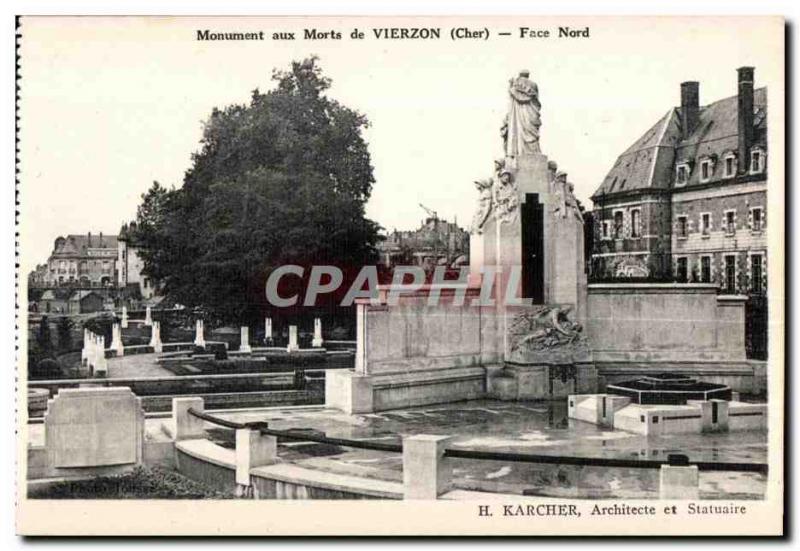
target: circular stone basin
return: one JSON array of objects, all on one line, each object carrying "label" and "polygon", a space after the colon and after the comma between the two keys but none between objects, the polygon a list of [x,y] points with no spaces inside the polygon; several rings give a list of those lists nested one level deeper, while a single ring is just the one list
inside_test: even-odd
[{"label": "circular stone basin", "polygon": [[684,375],[666,373],[655,375],[647,376],[634,380],[607,385],[607,392],[631,398],[634,403],[643,404],[684,404],[689,400],[701,400],[720,399],[730,401],[732,396],[730,387],[722,384],[703,382]]},{"label": "circular stone basin", "polygon": [[44,388],[28,388],[28,409],[29,413],[43,413],[47,408],[47,404],[49,397],[49,390]]}]

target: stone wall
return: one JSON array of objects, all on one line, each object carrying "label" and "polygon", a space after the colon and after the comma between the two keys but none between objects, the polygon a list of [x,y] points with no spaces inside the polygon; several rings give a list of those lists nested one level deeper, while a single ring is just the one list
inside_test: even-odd
[{"label": "stone wall", "polygon": [[699,284],[591,284],[588,293],[588,316],[586,329],[595,362],[632,361],[655,362],[675,362],[744,361],[744,297],[718,297],[715,286]]}]

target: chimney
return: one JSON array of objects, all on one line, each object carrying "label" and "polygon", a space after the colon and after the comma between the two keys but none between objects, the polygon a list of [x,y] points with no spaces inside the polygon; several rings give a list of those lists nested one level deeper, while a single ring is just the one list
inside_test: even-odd
[{"label": "chimney", "polygon": [[87,248],[91,248],[92,246],[92,236],[91,232],[88,232],[87,237]]},{"label": "chimney", "polygon": [[748,173],[750,166],[750,149],[753,143],[754,95],[754,67],[741,67],[737,70],[738,74],[738,104],[737,108],[738,128],[738,167],[740,173]]},{"label": "chimney", "polygon": [[103,246],[103,233],[101,232],[99,232],[99,245],[98,245],[101,249]]},{"label": "chimney", "polygon": [[697,127],[699,120],[699,83],[695,81],[688,81],[681,83],[681,114],[682,138],[685,139],[691,135]]}]

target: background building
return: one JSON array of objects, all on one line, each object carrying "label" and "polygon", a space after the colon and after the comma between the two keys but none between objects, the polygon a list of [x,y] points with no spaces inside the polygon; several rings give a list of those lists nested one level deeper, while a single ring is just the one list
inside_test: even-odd
[{"label": "background building", "polygon": [[119,235],[92,234],[60,236],[54,242],[53,251],[45,264],[38,265],[28,276],[30,309],[43,313],[79,314],[110,309],[126,304],[130,307],[140,307],[149,301],[155,300],[158,287],[142,273],[144,265],[137,248],[132,244],[127,225],[123,225]]},{"label": "background building", "polygon": [[469,264],[469,233],[458,225],[439,218],[436,212],[423,207],[429,214],[417,230],[401,231],[395,230],[387,235],[385,239],[378,246],[381,263],[388,268],[399,265],[413,266],[421,266],[430,272],[438,265],[450,267]]},{"label": "background building", "polygon": [[110,287],[115,285],[116,279],[117,236],[105,236],[101,233],[94,236],[90,232],[84,235],[70,235],[56,238],[53,250],[47,262],[46,271],[41,279],[44,287],[72,286],[77,287]]},{"label": "background building", "polygon": [[766,232],[767,149],[766,88],[753,89],[753,68],[739,68],[738,94],[703,107],[699,106],[699,85],[695,81],[681,84],[681,106],[672,109],[619,157],[602,184],[592,196],[594,227],[591,274],[595,280],[639,277],[652,279],[715,283],[728,293],[763,294],[766,289]]},{"label": "background building", "polygon": [[763,333],[766,347],[766,294],[767,246],[766,231],[767,181],[767,88],[754,89],[754,68],[738,68],[738,94],[704,106],[699,105],[699,83],[683,82],[680,89],[681,105],[671,109],[625,152],[621,154],[592,198],[594,203],[590,275],[594,281],[640,278],[652,280],[713,283],[724,293],[750,295],[748,320],[750,336]]}]

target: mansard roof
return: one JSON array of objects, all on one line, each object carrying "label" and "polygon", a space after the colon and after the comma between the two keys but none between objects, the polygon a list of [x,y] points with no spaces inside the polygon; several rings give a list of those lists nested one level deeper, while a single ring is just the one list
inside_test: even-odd
[{"label": "mansard roof", "polygon": [[[720,159],[728,152],[738,152],[738,138],[737,96],[731,96],[700,108],[698,124],[694,132],[683,140],[679,107],[672,108],[654,125],[617,158],[616,162],[592,196],[595,203],[602,198],[635,191],[662,190],[672,189],[675,163],[687,161],[692,168],[702,159],[708,157]],[[766,148],[767,116],[767,100],[766,87],[754,90],[754,144]],[[711,181],[722,179],[723,163],[715,163]],[[698,183],[699,171],[692,170],[686,187]]]},{"label": "mansard roof", "polygon": [[52,255],[71,256],[88,256],[87,250],[90,248],[95,249],[117,249],[117,235],[92,235],[91,237],[86,234],[81,235],[71,234],[63,238],[56,239],[56,245]]}]

